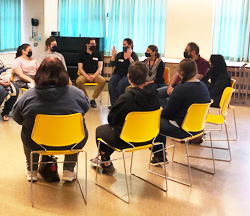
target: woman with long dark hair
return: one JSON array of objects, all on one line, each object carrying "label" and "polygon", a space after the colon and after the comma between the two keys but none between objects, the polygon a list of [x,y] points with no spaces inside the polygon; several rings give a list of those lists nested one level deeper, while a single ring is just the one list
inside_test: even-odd
[{"label": "woman with long dark hair", "polygon": [[[18,124],[22,125],[21,137],[23,144],[27,167],[25,174],[28,180],[31,180],[30,161],[30,154],[31,150],[39,150],[42,148],[31,139],[31,135],[35,119],[37,114],[60,115],[65,115],[77,113],[82,113],[83,117],[89,108],[89,101],[82,91],[73,86],[68,86],[69,80],[69,76],[65,69],[65,68],[61,61],[56,57],[47,57],[41,64],[35,76],[34,80],[36,84],[34,88],[29,89],[18,101],[14,106],[13,111],[13,118]],[[73,181],[76,177],[74,170],[75,163],[65,163],[63,167],[63,180],[68,181]],[[85,131],[85,138],[74,148],[81,149],[85,144],[88,137],[88,132],[85,123],[85,119],[83,118],[83,124]],[[65,160],[70,161],[76,161],[78,155],[75,154],[71,155],[65,155]],[[37,165],[34,165],[33,179],[37,181]],[[33,162],[38,162],[38,155],[34,154]]]},{"label": "woman with long dark hair", "polygon": [[32,56],[32,49],[30,45],[28,44],[22,44],[22,45],[18,47],[15,60],[13,64],[14,77],[14,81],[16,85],[20,88],[28,88],[28,85],[26,84],[30,83],[35,84],[34,79],[34,77],[39,66],[39,64],[37,60],[33,57]]},{"label": "woman with long dark hair", "polygon": [[117,54],[117,51],[114,46],[112,50],[112,56],[110,62],[111,66],[115,66],[114,72],[113,73],[109,81],[108,89],[109,91],[111,106],[113,106],[116,101],[119,97],[120,95],[125,93],[125,89],[130,85],[127,77],[128,69],[131,63],[135,62],[139,59],[137,54],[133,51],[133,43],[132,39],[128,38],[125,38],[123,42],[123,51]]},{"label": "woman with long dark hair", "polygon": [[209,65],[210,69],[206,75],[205,75],[201,81],[205,83],[208,88],[210,95],[211,99],[213,99],[213,104],[211,104],[211,107],[219,107],[220,100],[222,95],[225,88],[231,86],[231,77],[228,71],[227,70],[227,66],[226,64],[223,56],[218,54],[219,55],[211,55],[209,62]]},{"label": "woman with long dark hair", "polygon": [[149,71],[146,81],[146,85],[149,85],[156,89],[165,86],[164,77],[163,79],[164,69],[164,64],[160,57],[160,55],[158,52],[158,47],[154,45],[149,45],[145,53],[145,55],[147,58],[144,62],[148,65]]}]

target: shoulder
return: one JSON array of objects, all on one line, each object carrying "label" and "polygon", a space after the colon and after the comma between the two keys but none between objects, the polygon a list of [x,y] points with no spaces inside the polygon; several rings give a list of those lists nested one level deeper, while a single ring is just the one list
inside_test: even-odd
[{"label": "shoulder", "polygon": [[208,61],[202,57],[198,57],[200,58],[197,60],[198,63],[203,64],[207,64]]}]

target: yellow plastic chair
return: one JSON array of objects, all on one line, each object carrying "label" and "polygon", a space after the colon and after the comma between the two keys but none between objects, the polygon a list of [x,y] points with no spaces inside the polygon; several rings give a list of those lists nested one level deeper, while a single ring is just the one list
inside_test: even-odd
[{"label": "yellow plastic chair", "polygon": [[[232,109],[233,113],[234,120],[235,134],[235,139],[230,140],[230,141],[234,141],[238,140],[237,125],[236,120],[234,107],[231,105],[229,105],[228,109]],[[236,80],[231,78],[231,88],[234,88],[236,81]]]},{"label": "yellow plastic chair", "polygon": [[214,159],[217,160],[222,161],[226,161],[230,162],[232,160],[229,139],[227,125],[226,117],[228,108],[229,108],[229,104],[233,93],[235,91],[233,88],[229,87],[228,87],[224,89],[220,102],[219,107],[220,105],[220,112],[218,115],[214,114],[208,114],[207,117],[207,123],[216,125],[220,125],[224,124],[225,125],[226,139],[227,140],[217,140],[213,139],[213,141],[227,141],[228,146],[227,148],[217,147],[212,147],[215,149],[228,150],[229,152],[229,160],[219,159]]},{"label": "yellow plastic chair", "polygon": [[[84,86],[98,86],[98,83],[94,82],[90,83],[92,82],[88,82],[84,83]],[[102,90],[99,96],[99,98],[100,96],[99,101],[102,106]],[[77,75],[80,76],[80,73],[78,69]]]},{"label": "yellow plastic chair", "polygon": [[[161,108],[155,111],[139,112],[131,112],[127,114],[120,137],[124,141],[128,143],[132,147],[130,148],[122,149],[118,149],[107,143],[99,137],[98,140],[98,156],[100,151],[100,141],[116,151],[122,153],[122,158],[117,158],[110,161],[121,159],[123,159],[123,162],[125,174],[125,178],[127,193],[127,199],[125,199],[106,188],[97,182],[98,167],[96,167],[96,185],[97,185],[124,201],[128,203],[130,202],[129,187],[128,189],[127,174],[125,160],[125,153],[131,153],[131,159],[130,174],[138,178],[151,184],[165,192],[167,191],[167,182],[166,167],[164,162],[165,180],[166,188],[162,188],[147,180],[133,173],[132,172],[133,152],[145,149],[151,148],[151,152],[150,159],[152,155],[153,145],[159,145],[157,144],[164,145],[161,143],[154,143],[155,138],[159,133]],[[152,140],[152,143],[145,145],[136,147],[130,142],[137,143],[146,142]],[[162,158],[165,158],[164,153]],[[98,161],[97,164],[101,162]]]},{"label": "yellow plastic chair", "polygon": [[168,85],[169,85],[170,81],[170,68],[169,67],[165,67],[164,73],[163,78],[164,76],[165,84]]},{"label": "yellow plastic chair", "polygon": [[[83,118],[81,113],[74,113],[76,114],[62,115],[51,115],[37,114],[31,137],[34,142],[35,142],[45,150],[31,151],[31,174],[33,169],[33,164],[39,164],[42,162],[33,163],[33,154],[37,153],[41,155],[56,155],[77,154],[81,152],[85,152],[85,197],[84,195],[78,177],[78,158],[77,156],[76,169],[76,180],[79,186],[82,196],[86,205],[87,201],[87,154],[85,150],[79,149],[75,149],[75,146],[84,139],[85,136],[83,124]],[[71,146],[73,145],[70,150],[47,150],[46,147],[62,147]],[[33,182],[33,176],[31,175],[31,198],[32,208],[34,205],[33,190],[32,186]],[[66,163],[76,163],[71,161],[63,161]],[[64,163],[62,162],[56,162],[59,163]],[[46,163],[45,161],[41,163]]]},{"label": "yellow plastic chair", "polygon": [[[190,179],[189,183],[181,181],[180,180],[169,177],[167,177],[167,179],[172,181],[186,185],[190,187],[192,186],[192,180],[191,167],[211,174],[215,174],[215,165],[214,160],[213,147],[211,137],[211,135],[209,131],[204,131],[204,129],[206,122],[206,118],[208,111],[209,108],[213,101],[209,102],[211,103],[196,104],[192,104],[188,109],[185,117],[181,127],[185,131],[190,135],[182,139],[177,138],[173,137],[168,137],[175,141],[174,144],[166,148],[170,148],[172,147],[174,148],[173,152],[172,161],[179,164],[183,165],[188,166],[189,175],[189,179]],[[196,167],[190,165],[189,157],[197,157],[195,156],[190,156],[189,154],[188,147],[189,141],[197,137],[204,135],[205,134],[210,134],[211,153],[213,161],[213,170],[212,172]],[[178,142],[185,142],[186,152],[187,164],[179,163],[181,162],[174,161],[175,149],[176,140]],[[165,177],[162,175],[157,173],[150,170],[150,163],[149,166],[149,172],[156,175],[163,177]],[[198,134],[194,135],[191,134],[191,132],[198,132]],[[198,157],[198,158],[203,159],[208,159],[203,157]]]}]

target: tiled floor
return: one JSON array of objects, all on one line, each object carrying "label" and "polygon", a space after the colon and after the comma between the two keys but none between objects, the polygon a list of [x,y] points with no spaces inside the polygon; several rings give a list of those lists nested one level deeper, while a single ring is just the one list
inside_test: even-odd
[{"label": "tiled floor", "polygon": [[[231,162],[216,162],[216,174],[212,175],[192,169],[193,181],[193,185],[191,188],[174,182],[168,181],[168,192],[165,193],[154,187],[134,177],[129,178],[129,183],[131,194],[131,203],[128,204],[118,199],[95,185],[95,170],[88,165],[88,202],[86,206],[83,201],[78,187],[76,183],[65,183],[61,182],[55,183],[48,183],[39,177],[38,182],[34,184],[35,208],[31,208],[30,197],[30,185],[27,181],[24,175],[25,169],[25,161],[20,136],[21,126],[15,123],[11,118],[9,122],[3,122],[0,119],[0,162],[1,166],[0,171],[0,215],[49,215],[53,216],[58,215],[157,215],[177,215],[236,216],[234,215],[245,216],[250,215],[250,148],[248,147],[250,142],[250,129],[249,129],[250,117],[249,100],[243,107],[240,103],[235,104],[239,137],[238,141],[231,142],[232,154],[233,158]],[[84,148],[88,153],[88,160],[96,155],[95,132],[96,127],[107,122],[106,118],[108,113],[107,104],[107,92],[103,91],[103,106],[96,109],[91,108],[86,115],[86,122],[89,132],[89,140]],[[121,160],[113,163],[118,171],[113,177],[100,175],[100,180],[110,188],[124,196],[126,187],[122,184],[124,175]],[[163,179],[151,175],[147,173],[147,164],[149,157],[149,150],[135,153],[134,171],[154,181],[160,185],[164,185]],[[168,175],[178,177],[184,180],[188,180],[187,168],[174,164],[170,162],[167,166]],[[211,161],[204,161],[191,159],[191,163],[210,169],[211,167]],[[181,160],[185,160],[184,144],[177,145],[177,157]],[[190,146],[191,153],[202,154],[206,154],[207,150],[201,149],[197,146]],[[232,113],[229,111],[228,120],[230,136],[234,135],[232,124]],[[216,151],[215,155],[219,157],[227,157],[227,154]],[[83,184],[83,170],[81,170],[80,177]],[[169,160],[171,161],[171,150],[169,150],[168,155]],[[62,175],[62,168],[59,164],[59,174]],[[214,142],[214,145],[222,145],[218,142]],[[80,158],[80,162],[83,163],[83,158]],[[160,168],[155,168],[159,171],[163,170]],[[221,136],[218,133],[213,136]],[[80,164],[80,170],[84,166]]]}]

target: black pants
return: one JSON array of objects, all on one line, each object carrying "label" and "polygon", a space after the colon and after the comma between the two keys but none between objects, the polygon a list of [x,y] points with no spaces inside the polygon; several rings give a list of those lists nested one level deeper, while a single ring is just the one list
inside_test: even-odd
[{"label": "black pants", "polygon": [[[117,136],[117,132],[115,130],[113,126],[112,128],[109,124],[105,124],[98,127],[97,126],[96,133],[96,143],[98,147],[98,143],[97,138],[101,138],[102,139],[109,144],[115,147],[120,149],[131,148],[131,146],[127,143],[122,140]],[[101,155],[103,161],[107,161],[110,160],[110,156],[114,151],[114,150],[101,142],[100,145],[100,151],[106,153],[103,155]],[[143,143],[131,143],[135,146],[139,146],[151,143],[151,141]]]}]

